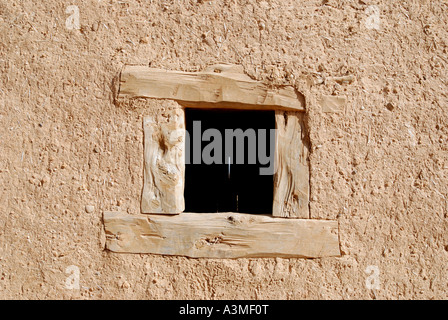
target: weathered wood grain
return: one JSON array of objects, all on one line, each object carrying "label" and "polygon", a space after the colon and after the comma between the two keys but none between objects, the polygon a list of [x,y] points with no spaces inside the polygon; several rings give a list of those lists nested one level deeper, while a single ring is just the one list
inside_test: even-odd
[{"label": "weathered wood grain", "polygon": [[270,88],[258,81],[253,80],[242,72],[242,69],[232,65],[221,64],[212,66],[201,72],[190,72],[170,71],[140,66],[125,66],[121,73],[120,86],[118,98],[147,98],[172,99],[181,103],[185,106],[203,108],[262,109],[280,109],[305,110],[305,103],[303,95],[290,86],[285,86],[277,88]]},{"label": "weathered wood grain", "polygon": [[276,156],[274,182],[274,192],[273,215],[277,217],[298,218],[309,218],[309,181],[308,148],[304,138],[303,118],[303,114],[298,112],[280,111],[277,110],[275,115],[276,119]]},{"label": "weathered wood grain", "polygon": [[323,95],[318,99],[318,103],[321,107],[322,112],[329,113],[336,113],[341,112],[344,110],[346,103],[346,97],[344,96],[335,96]]},{"label": "weathered wood grain", "polygon": [[337,221],[301,219],[285,219],[262,215],[252,215],[233,213],[184,213],[172,216],[162,215],[133,215],[117,212],[105,212],[103,217],[106,235],[106,248],[112,252],[133,253],[147,253],[167,255],[178,255],[196,258],[204,257],[211,258],[270,257],[297,257],[312,258],[336,256],[340,256]]},{"label": "weathered wood grain", "polygon": [[177,214],[184,210],[184,186],[185,164],[184,156],[185,146],[185,118],[183,109],[174,109],[144,117],[143,123],[144,131],[144,185],[142,194],[141,207],[143,213],[154,213]]}]

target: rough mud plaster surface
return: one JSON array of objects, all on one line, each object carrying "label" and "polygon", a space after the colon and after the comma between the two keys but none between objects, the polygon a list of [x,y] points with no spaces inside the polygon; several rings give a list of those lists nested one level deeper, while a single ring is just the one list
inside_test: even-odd
[{"label": "rough mud plaster surface", "polygon": [[[86,298],[187,299],[254,298],[295,299],[448,298],[447,158],[447,71],[448,7],[445,1],[324,1],[236,1],[171,1],[147,3],[105,1],[16,1],[0,2],[0,204],[0,298]],[[311,145],[311,214],[314,218],[339,219],[343,257],[313,260],[277,259],[202,260],[163,256],[115,254],[104,251],[102,212],[119,210],[138,214],[142,187],[143,143],[142,117],[159,103],[138,101],[114,104],[112,79],[126,62],[174,70],[196,71],[220,61],[242,65],[249,75],[259,80],[293,85],[306,95]],[[346,95],[347,103],[341,112],[323,113],[318,102],[322,95]],[[365,288],[366,268],[370,265],[379,266],[381,286],[376,292]],[[79,5],[81,30],[66,30],[66,6]],[[380,30],[365,28],[366,6],[374,4],[380,8]],[[81,290],[65,289],[66,267],[79,266]],[[330,77],[354,74],[353,83],[339,84]]]}]

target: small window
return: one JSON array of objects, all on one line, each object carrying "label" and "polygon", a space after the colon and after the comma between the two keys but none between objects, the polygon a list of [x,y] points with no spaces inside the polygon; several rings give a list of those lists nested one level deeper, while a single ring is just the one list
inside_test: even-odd
[{"label": "small window", "polygon": [[212,66],[201,72],[168,71],[140,66],[126,66],[121,73],[119,99],[148,98],[155,99],[149,105],[143,120],[144,142],[143,154],[144,167],[140,215],[121,212],[105,212],[103,217],[106,235],[106,248],[115,252],[179,255],[198,258],[305,257],[309,258],[340,256],[338,222],[310,219],[309,204],[309,169],[308,154],[309,148],[308,133],[305,123],[305,100],[303,95],[291,86],[272,87],[248,77],[239,66],[221,64]]},{"label": "small window", "polygon": [[[275,111],[215,110],[187,109],[185,114],[187,135],[186,144],[185,189],[185,212],[234,212],[254,214],[272,214],[273,198],[273,172],[265,175],[262,169],[273,164],[275,151],[274,143],[275,121]],[[209,159],[202,157],[193,157],[193,150],[198,151]],[[230,142],[233,148],[231,152],[225,148]],[[211,132],[216,136],[211,135],[205,136],[204,133]]]}]

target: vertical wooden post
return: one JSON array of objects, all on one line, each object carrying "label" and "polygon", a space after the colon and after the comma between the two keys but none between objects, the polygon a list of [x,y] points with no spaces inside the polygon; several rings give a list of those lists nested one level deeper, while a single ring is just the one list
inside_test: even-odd
[{"label": "vertical wooden post", "polygon": [[274,193],[273,216],[277,217],[296,218],[309,218],[309,169],[307,157],[308,157],[308,147],[304,142],[303,135],[304,137],[303,113],[291,111],[283,111],[277,110],[275,114],[276,122],[276,165],[274,177]]},{"label": "vertical wooden post", "polygon": [[144,184],[142,197],[141,208],[143,213],[174,214],[178,214],[184,211],[185,204],[184,197],[185,155],[185,120],[184,109],[177,109],[165,111],[164,113],[144,117]]}]

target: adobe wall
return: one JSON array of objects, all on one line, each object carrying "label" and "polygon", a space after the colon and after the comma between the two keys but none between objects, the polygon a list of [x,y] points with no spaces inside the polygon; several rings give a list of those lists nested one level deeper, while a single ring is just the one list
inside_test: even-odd
[{"label": "adobe wall", "polygon": [[[448,221],[447,84],[448,5],[441,1],[217,1],[168,1],[151,3],[131,1],[15,1],[0,3],[0,204],[0,299],[40,298],[146,299],[448,299]],[[112,253],[104,250],[105,238],[102,219],[103,211],[119,210],[132,214],[139,213],[143,176],[143,140],[142,117],[161,105],[156,100],[115,103],[117,76],[124,64],[137,64],[173,70],[197,71],[217,62],[240,64],[252,78],[274,85],[293,85],[306,96],[310,136],[311,196],[310,209],[313,218],[339,220],[342,257],[319,259],[247,259],[227,260]],[[346,103],[330,113],[320,102],[322,95],[346,96]],[[65,11],[70,4],[79,7],[80,30],[68,30],[66,21],[74,13]],[[67,289],[66,280],[72,274],[70,265],[80,269],[80,289]],[[365,270],[378,270],[379,289],[369,289],[375,275]],[[342,81],[336,77],[353,74],[353,81]],[[377,21],[375,9],[367,9],[371,4],[380,10]]]}]

